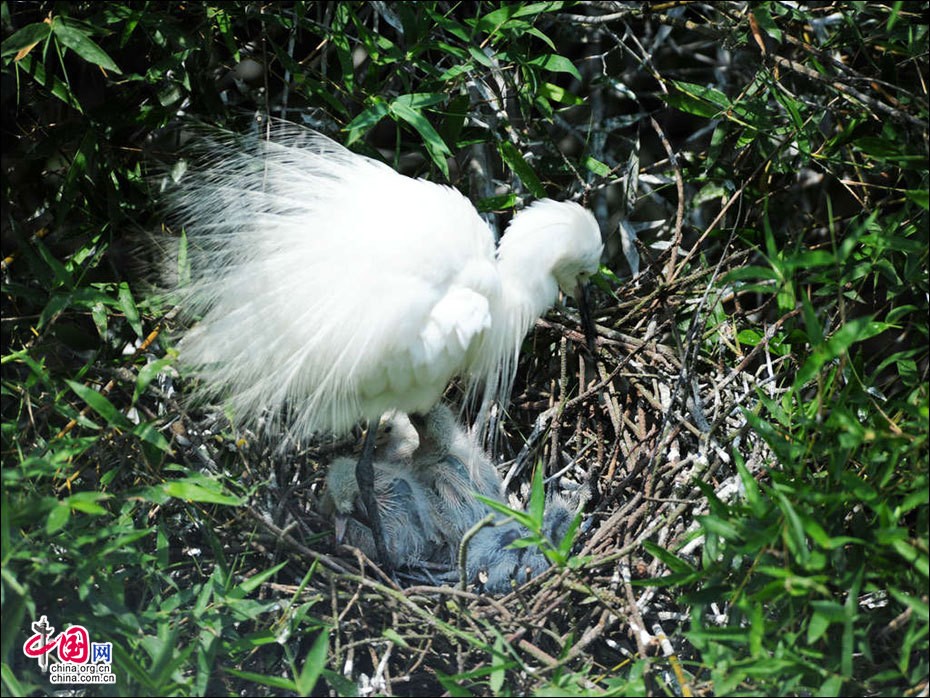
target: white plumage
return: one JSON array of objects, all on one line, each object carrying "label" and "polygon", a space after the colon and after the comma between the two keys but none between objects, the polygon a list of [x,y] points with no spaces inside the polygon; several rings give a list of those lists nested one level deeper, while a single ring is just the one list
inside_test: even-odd
[{"label": "white plumage", "polygon": [[541,200],[516,214],[496,250],[493,234],[469,201],[453,188],[400,175],[386,165],[351,152],[313,131],[277,126],[269,140],[230,136],[203,137],[198,147],[207,164],[189,171],[167,200],[187,234],[191,281],[180,288],[182,302],[199,321],[180,342],[180,363],[201,378],[200,390],[207,395],[223,394],[231,403],[236,421],[250,424],[287,415],[288,424],[299,436],[321,431],[344,433],[361,420],[373,420],[391,409],[423,414],[438,401],[452,377],[462,375],[489,400],[507,398],[522,339],[536,319],[556,301],[559,289],[572,294],[579,280],[596,271],[603,243],[594,217],[576,203]]}]

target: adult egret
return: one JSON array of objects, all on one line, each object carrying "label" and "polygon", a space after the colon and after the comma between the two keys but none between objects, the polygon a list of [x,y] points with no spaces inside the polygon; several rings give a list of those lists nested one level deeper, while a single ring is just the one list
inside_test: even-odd
[{"label": "adult egret", "polygon": [[203,137],[194,147],[204,157],[169,194],[166,202],[186,232],[189,279],[179,287],[181,302],[199,322],[180,341],[180,363],[200,378],[200,395],[224,394],[241,424],[282,421],[299,437],[318,432],[345,433],[364,419],[370,425],[356,473],[373,527],[379,556],[386,559],[373,488],[372,454],[378,417],[390,410],[422,414],[437,403],[453,376],[462,375],[486,404],[509,396],[522,339],[536,319],[556,302],[559,290],[575,296],[580,282],[596,271],[603,246],[594,216],[575,202],[537,201],[515,215],[496,249],[494,235],[469,201],[454,188],[403,176],[384,164],[351,152],[314,131],[277,125],[267,139],[223,135]]}]

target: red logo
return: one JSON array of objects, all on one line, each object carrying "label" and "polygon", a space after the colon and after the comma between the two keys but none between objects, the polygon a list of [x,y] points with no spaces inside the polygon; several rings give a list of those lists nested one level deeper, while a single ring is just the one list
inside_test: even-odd
[{"label": "red logo", "polygon": [[[55,628],[49,624],[47,617],[43,615],[39,621],[32,623],[33,635],[28,638],[23,645],[23,652],[28,657],[36,659],[42,672],[49,673],[49,680],[53,683],[99,683],[115,684],[115,677],[111,670],[112,654],[112,642],[91,642],[87,629],[80,625],[73,625],[55,636]],[[50,662],[51,652],[57,648],[58,662]]]},{"label": "red logo", "polygon": [[70,662],[78,664],[83,664],[88,661],[90,654],[90,645],[88,632],[83,626],[77,625],[73,625],[59,635],[58,642],[58,653],[59,659],[63,662]]}]

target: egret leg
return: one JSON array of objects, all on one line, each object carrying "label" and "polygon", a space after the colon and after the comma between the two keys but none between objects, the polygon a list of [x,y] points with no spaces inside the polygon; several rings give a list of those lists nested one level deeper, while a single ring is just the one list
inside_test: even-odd
[{"label": "egret leg", "polygon": [[363,503],[367,512],[377,554],[382,566],[389,572],[393,564],[387,553],[378,504],[374,493],[374,479],[373,458],[378,425],[380,420],[375,419],[369,421],[367,433],[363,444],[362,455],[356,466],[356,478]]}]

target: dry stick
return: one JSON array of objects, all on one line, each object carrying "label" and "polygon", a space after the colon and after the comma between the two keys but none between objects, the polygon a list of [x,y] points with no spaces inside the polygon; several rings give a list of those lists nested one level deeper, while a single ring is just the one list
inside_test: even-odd
[{"label": "dry stick", "polygon": [[[560,571],[551,588],[564,585],[572,590],[580,592],[587,596],[592,596],[599,601],[605,612],[613,615],[618,618],[622,616],[618,601],[608,590],[600,589],[594,587],[583,580],[576,570],[565,569]],[[584,645],[576,644],[560,659],[556,659],[547,654],[534,645],[525,640],[519,640],[518,646],[548,664],[547,670],[552,671],[571,662],[581,654],[587,645],[597,637],[597,633],[586,633]],[[525,627],[508,637],[508,642],[512,643],[526,633]],[[539,599],[534,605],[539,606]]]},{"label": "dry stick", "polygon": [[797,308],[788,312],[778,319],[766,330],[764,335],[760,341],[720,383],[714,387],[718,390],[725,388],[741,374],[752,359],[764,348],[766,348],[776,333],[787,320],[800,314],[802,308]]},{"label": "dry stick", "polygon": [[[702,234],[683,259],[679,268],[684,268],[700,247],[701,243],[718,224],[732,205],[741,197],[742,193],[768,163],[788,142],[792,136],[788,135],[776,146],[773,151],[755,170],[752,174],[729,199],[718,214]],[[690,361],[686,357],[683,361],[669,401],[669,410],[663,412],[660,433],[665,430],[671,420],[673,407],[684,384]],[[694,318],[688,331],[685,348],[694,346],[694,334],[696,330],[698,314],[705,303],[710,292],[710,283],[703,295],[699,304],[694,311]],[[649,456],[648,462],[653,463],[656,457],[661,443],[665,441],[664,437],[659,439]],[[714,279],[718,274],[725,257],[716,264],[713,273]],[[728,248],[733,238],[732,234],[727,244]],[[673,270],[672,279],[677,274],[677,270]],[[683,422],[686,426],[691,423]]]},{"label": "dry stick", "polygon": [[629,16],[639,16],[641,12],[638,7],[631,7],[631,8],[608,14],[602,15],[582,15],[565,13],[561,13],[557,16],[564,21],[579,24],[598,25],[625,18]]},{"label": "dry stick", "polygon": [[778,55],[770,54],[773,61],[778,65],[810,78],[829,85],[838,91],[862,103],[868,107],[875,109],[897,119],[906,121],[926,129],[926,122],[913,116],[888,105],[838,81],[822,75],[804,65]]},{"label": "dry stick", "polygon": [[[609,627],[617,623],[619,619],[613,612],[606,608],[602,608],[600,614],[598,621],[593,625],[588,626],[580,638],[575,641],[567,654],[566,659],[570,662],[576,657],[583,653],[592,642],[605,634]],[[569,639],[568,633],[560,639],[563,646]]]},{"label": "dry stick", "polygon": [[[544,434],[549,421],[555,413],[559,406],[557,405],[540,414],[536,420],[530,434],[512,466],[503,480],[503,487],[506,488],[511,480],[521,472],[538,442]],[[576,397],[566,402],[562,407],[562,412],[573,409],[581,404],[604,387],[608,381],[613,379],[625,364],[625,360],[616,366],[614,370],[602,381],[592,386]]]},{"label": "dry stick", "polygon": [[639,608],[635,599],[630,582],[629,568],[625,566],[621,571],[621,577],[629,611],[628,625],[634,637],[638,651],[643,659],[648,659],[648,654],[645,639],[648,633]]},{"label": "dry stick", "polygon": [[[341,578],[366,587],[400,604],[450,639],[462,640],[482,650],[489,649],[488,645],[459,629],[441,620],[416,604],[401,591],[364,576],[353,573],[328,556],[308,548],[269,521],[249,505],[246,509],[253,519],[274,534],[277,538],[305,556],[318,560],[332,569],[320,568],[328,575],[335,573]],[[498,658],[507,659],[502,654]],[[498,654],[491,648],[492,653]]]},{"label": "dry stick", "polygon": [[[666,514],[653,521],[649,524],[627,544],[615,551],[596,558],[592,563],[591,567],[598,567],[607,565],[616,560],[621,559],[641,546],[643,541],[647,539],[662,527],[675,520],[694,504],[695,499],[684,502]],[[709,462],[704,461],[695,471],[695,477],[699,479],[709,467]]]},{"label": "dry stick", "polygon": [[654,117],[650,117],[651,124],[659,138],[667,154],[675,176],[677,196],[676,218],[673,236],[670,247],[671,252],[665,270],[665,279],[672,280],[679,247],[682,239],[682,229],[684,213],[684,205],[685,197],[683,180],[676,156],[664,132]]},{"label": "dry stick", "polygon": [[499,600],[489,595],[484,595],[454,587],[443,586],[441,587],[419,585],[405,588],[404,591],[408,596],[412,596],[416,594],[441,594],[447,596],[452,596],[460,598],[468,602],[481,604],[492,607],[501,617],[502,621],[507,622],[513,620],[513,615],[509,609]]},{"label": "dry stick", "polygon": [[[536,420],[529,436],[524,445],[504,479],[504,485],[505,489],[509,482],[520,473],[533,450],[542,436],[554,414],[555,408],[550,408],[539,415]],[[631,343],[635,343],[635,348],[625,357],[607,374],[602,376],[600,381],[594,384],[576,397],[569,400],[562,406],[562,411],[569,411],[580,405],[608,385],[620,371],[633,357],[655,334],[655,327],[643,340],[635,340],[631,339]],[[599,326],[596,330],[599,334],[601,330]],[[619,425],[615,426],[619,434]],[[543,321],[545,327],[550,325]]]},{"label": "dry stick", "polygon": [[252,506],[246,505],[245,510],[253,519],[265,528],[280,541],[285,543],[304,556],[319,561],[328,567],[330,571],[351,578],[356,578],[352,571],[337,562],[334,558],[311,549],[307,547],[295,539],[288,533],[270,521]]},{"label": "dry stick", "polygon": [[693,692],[672,645],[659,622],[655,621],[652,627],[653,637],[657,640],[673,671],[680,688],[683,698],[692,698]]}]

